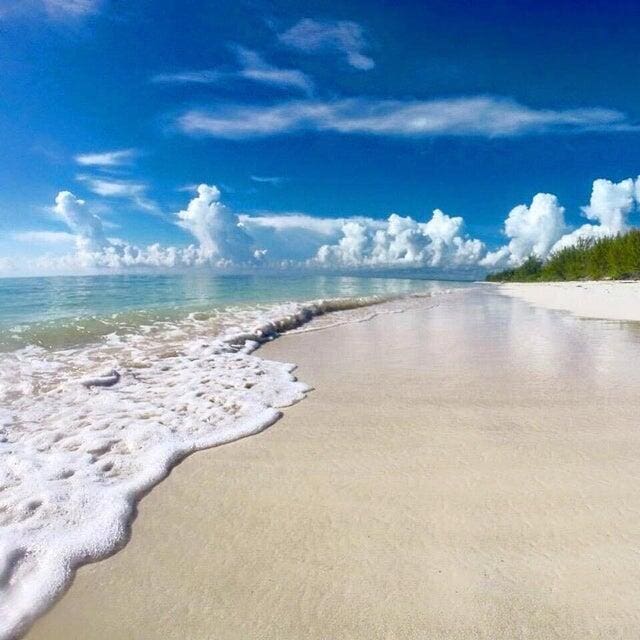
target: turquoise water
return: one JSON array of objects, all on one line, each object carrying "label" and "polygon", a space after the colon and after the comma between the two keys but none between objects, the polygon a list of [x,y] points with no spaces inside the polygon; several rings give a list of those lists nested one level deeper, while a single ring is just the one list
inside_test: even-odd
[{"label": "turquoise water", "polygon": [[143,325],[176,320],[193,313],[208,313],[235,306],[256,305],[327,298],[410,295],[434,289],[464,285],[460,283],[440,283],[423,279],[416,274],[409,278],[335,276],[323,275],[215,275],[205,272],[192,272],[187,274],[155,275],[112,275],[96,276],[0,279],[0,351],[7,351],[31,344],[52,348],[66,347],[90,341],[111,333],[120,334],[136,330]]},{"label": "turquoise water", "polygon": [[139,498],[160,482],[175,463],[193,452],[256,434],[277,421],[283,408],[303,399],[310,388],[293,374],[294,365],[261,358],[257,346],[287,330],[314,330],[436,304],[439,293],[464,284],[434,282],[418,278],[311,275],[214,275],[201,270],[184,274],[0,279],[0,486],[2,490],[0,567],[8,567],[0,599],[0,637],[11,637],[53,602],[70,584],[76,567],[108,555],[123,546]]}]

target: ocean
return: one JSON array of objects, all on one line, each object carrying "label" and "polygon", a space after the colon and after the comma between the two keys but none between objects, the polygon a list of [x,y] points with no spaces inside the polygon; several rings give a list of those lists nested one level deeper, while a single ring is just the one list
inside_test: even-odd
[{"label": "ocean", "polygon": [[377,314],[400,313],[413,306],[436,304],[439,296],[457,292],[469,284],[401,278],[306,275],[213,275],[202,271],[183,274],[0,279],[0,638],[8,638],[23,630],[65,590],[78,566],[111,554],[125,542],[138,498],[166,476],[172,466],[191,453],[259,432],[276,421],[282,408],[302,399],[310,389],[294,375],[294,365],[261,359],[256,347],[286,331],[316,330],[339,323],[363,321]]}]

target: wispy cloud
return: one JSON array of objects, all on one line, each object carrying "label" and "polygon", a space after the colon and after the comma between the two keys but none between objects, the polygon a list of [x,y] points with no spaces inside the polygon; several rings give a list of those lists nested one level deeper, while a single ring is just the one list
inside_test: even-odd
[{"label": "wispy cloud", "polygon": [[332,50],[344,54],[349,65],[360,70],[371,70],[375,65],[374,61],[362,52],[367,46],[362,27],[353,21],[318,21],[308,18],[302,20],[279,36],[280,41],[288,46],[307,53],[316,53]]},{"label": "wispy cloud", "polygon": [[0,3],[0,19],[13,16],[37,16],[46,15],[52,19],[59,20],[78,18],[97,13],[102,5],[104,0],[2,0]]},{"label": "wispy cloud", "polygon": [[248,228],[269,228],[279,232],[295,229],[309,231],[321,235],[329,236],[338,234],[343,226],[349,219],[359,221],[371,219],[357,216],[350,218],[329,218],[316,216],[301,212],[258,212],[250,214],[243,214],[239,216],[241,222]]},{"label": "wispy cloud", "polygon": [[154,75],[150,80],[155,83],[180,84],[211,84],[219,82],[223,78],[228,77],[228,73],[218,71],[209,69],[200,70],[182,71],[170,73],[162,73]]},{"label": "wispy cloud", "polygon": [[54,16],[59,15],[82,16],[97,12],[102,2],[101,0],[42,0],[47,12]]},{"label": "wispy cloud", "polygon": [[159,83],[184,84],[214,84],[230,80],[242,79],[269,85],[297,89],[309,94],[313,89],[313,81],[301,71],[296,69],[280,68],[266,62],[257,52],[241,46],[233,46],[240,68],[232,71],[222,71],[213,69],[191,70],[157,74],[151,78],[152,82]]},{"label": "wispy cloud", "polygon": [[242,68],[238,74],[243,78],[263,83],[296,88],[309,92],[313,89],[313,84],[310,78],[300,70],[283,68],[276,67],[267,63],[257,52],[239,46],[234,48]]},{"label": "wispy cloud", "polygon": [[75,235],[67,232],[53,231],[28,231],[24,232],[17,232],[12,235],[13,239],[19,242],[43,244],[60,244],[71,243],[75,241]]},{"label": "wispy cloud", "polygon": [[115,167],[130,164],[137,155],[136,149],[125,149],[119,150],[75,155],[74,159],[79,165],[84,166],[107,168]]},{"label": "wispy cloud", "polygon": [[189,135],[236,139],[274,135],[307,130],[339,132],[345,134],[360,134],[413,137],[458,136],[504,137],[553,131],[558,132],[635,129],[624,114],[616,110],[593,108],[560,110],[531,108],[507,99],[481,96],[425,101],[375,100],[362,98],[327,101],[291,101],[270,105],[221,105],[208,109],[191,109],[177,119],[178,129]]},{"label": "wispy cloud", "polygon": [[159,211],[157,204],[151,200],[146,195],[149,186],[144,183],[132,181],[92,176],[83,174],[77,176],[77,180],[85,184],[88,189],[95,194],[107,198],[118,198],[130,200],[133,204],[139,208],[149,212],[156,213]]},{"label": "wispy cloud", "polygon": [[263,183],[267,184],[278,185],[285,181],[284,177],[272,176],[263,176],[251,175],[250,177],[252,181],[259,183]]},{"label": "wispy cloud", "polygon": [[176,187],[175,190],[179,192],[184,192],[191,193],[197,190],[197,187],[200,185],[197,183],[189,183],[191,184],[187,184]]}]

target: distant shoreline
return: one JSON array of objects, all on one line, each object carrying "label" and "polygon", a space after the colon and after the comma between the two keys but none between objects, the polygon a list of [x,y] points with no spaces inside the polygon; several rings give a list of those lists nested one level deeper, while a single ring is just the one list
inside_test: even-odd
[{"label": "distant shoreline", "polygon": [[640,229],[632,229],[622,234],[591,237],[579,237],[566,246],[558,242],[552,247],[532,252],[525,261],[517,266],[487,275],[486,280],[493,282],[561,282],[587,280],[599,281],[620,280],[636,280],[640,278]]},{"label": "distant shoreline", "polygon": [[566,311],[580,317],[620,321],[640,321],[640,281],[632,280],[624,280],[608,281],[592,281],[542,282],[514,283],[497,283],[498,291],[504,295],[519,298],[533,305],[549,309]]}]

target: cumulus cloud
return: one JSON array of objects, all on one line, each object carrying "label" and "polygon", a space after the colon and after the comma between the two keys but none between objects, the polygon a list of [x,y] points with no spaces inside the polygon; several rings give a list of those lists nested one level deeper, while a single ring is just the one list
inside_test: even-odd
[{"label": "cumulus cloud", "polygon": [[69,191],[61,191],[56,197],[53,211],[69,228],[75,237],[78,253],[84,255],[99,251],[109,245],[100,218],[89,210],[84,200],[77,198]]},{"label": "cumulus cloud", "polygon": [[629,178],[617,183],[604,179],[598,179],[594,181],[589,205],[582,208],[584,216],[597,224],[588,223],[561,237],[553,247],[552,252],[574,245],[581,240],[596,239],[625,232],[628,228],[627,219],[638,201],[640,179],[635,181]]},{"label": "cumulus cloud", "polygon": [[137,154],[136,149],[123,149],[121,150],[89,153],[76,155],[74,159],[79,165],[92,167],[107,168],[117,167],[131,163]]},{"label": "cumulus cloud", "polygon": [[347,221],[362,223],[370,227],[377,226],[382,227],[385,222],[359,216],[334,218],[320,217],[297,212],[288,213],[262,213],[250,215],[241,215],[240,220],[247,233],[253,238],[255,246],[265,249],[268,263],[305,265],[314,259],[321,245],[337,243],[342,235],[342,228]]},{"label": "cumulus cloud", "polygon": [[545,259],[554,252],[573,245],[583,239],[596,239],[625,232],[628,228],[628,217],[640,201],[640,179],[636,180],[629,178],[617,183],[602,178],[594,181],[589,205],[582,208],[583,215],[591,221],[568,233],[564,217],[564,208],[560,206],[556,197],[551,194],[538,194],[534,197],[530,206],[519,205],[510,212],[505,222],[504,233],[510,240],[508,244],[486,255],[481,261],[481,265],[490,268],[508,265],[514,266],[520,264],[533,253],[540,258]]},{"label": "cumulus cloud", "polygon": [[488,254],[483,260],[483,264],[489,268],[505,262],[515,265],[519,264],[533,254],[543,258],[547,256],[552,248],[565,232],[564,208],[559,203],[555,195],[543,193],[537,193],[529,206],[523,204],[515,207],[510,211],[504,225],[504,233],[510,240],[508,245]]},{"label": "cumulus cloud", "polygon": [[273,242],[269,235],[275,236],[276,243],[291,234],[298,234],[307,241],[306,249],[325,238],[312,258],[306,260],[306,264],[336,268],[420,266],[455,270],[481,268],[490,269],[519,265],[532,254],[545,258],[555,251],[574,244],[581,238],[598,238],[624,232],[629,228],[628,218],[640,201],[640,179],[627,179],[617,183],[602,179],[594,180],[590,203],[581,209],[590,222],[570,232],[565,220],[565,209],[554,194],[537,193],[529,205],[519,204],[509,212],[504,223],[504,233],[509,242],[494,251],[488,251],[484,243],[465,234],[463,218],[447,215],[437,208],[427,222],[393,214],[385,221],[362,217],[331,219],[320,219],[302,215],[249,217],[243,222],[252,235],[261,234],[263,243]]},{"label": "cumulus cloud", "polygon": [[[334,218],[310,216],[304,213],[275,213],[237,214],[222,204],[219,190],[214,185],[200,184],[185,209],[172,214],[173,222],[193,237],[195,243],[180,247],[155,244],[139,247],[105,235],[105,226],[96,209],[66,190],[59,193],[53,210],[57,218],[66,224],[68,231],[28,231],[15,234],[14,239],[25,242],[60,244],[75,242],[75,253],[34,261],[32,266],[43,271],[69,271],[150,268],[164,269],[209,266],[221,268],[267,266],[273,267],[335,269],[422,267],[442,271],[478,273],[483,269],[494,269],[520,264],[532,254],[545,258],[558,249],[574,244],[581,238],[598,238],[623,232],[629,228],[629,218],[640,202],[640,179],[617,182],[601,179],[594,181],[590,202],[581,209],[588,222],[572,231],[567,228],[564,208],[553,194],[537,193],[528,205],[520,204],[509,212],[504,223],[505,245],[489,252],[483,242],[466,234],[462,217],[449,215],[437,208],[425,222],[393,213],[383,220],[360,216]],[[0,265],[5,273],[15,269],[15,264],[5,259]]]},{"label": "cumulus cloud", "polygon": [[157,74],[150,79],[153,83],[176,84],[214,84],[229,80],[242,79],[264,84],[300,90],[306,93],[311,93],[313,89],[313,81],[300,70],[287,68],[280,68],[270,64],[257,52],[241,46],[233,46],[239,65],[239,69],[232,71],[225,71],[212,69],[190,70],[168,73]]},{"label": "cumulus cloud", "polygon": [[[69,232],[22,232],[20,240],[59,241],[75,241],[76,248],[75,253],[55,256],[45,256],[33,262],[32,270],[59,272],[96,271],[118,269],[145,268],[161,269],[209,265],[219,267],[247,265],[254,262],[255,257],[250,238],[242,227],[237,215],[230,211],[219,202],[220,193],[216,187],[203,184],[198,187],[197,196],[192,199],[186,209],[175,214],[175,224],[188,231],[198,242],[185,247],[163,246],[157,243],[142,248],[122,240],[106,236],[101,218],[92,211],[86,202],[68,191],[62,191],[56,196],[53,214],[68,226]],[[5,271],[14,265],[7,260],[2,266]]]},{"label": "cumulus cloud", "polygon": [[190,234],[196,242],[186,247],[163,246],[155,244],[143,248],[106,236],[102,219],[81,199],[66,191],[58,193],[54,213],[68,226],[68,233],[52,232],[46,237],[40,232],[25,232],[22,239],[75,241],[76,254],[44,259],[48,270],[67,271],[76,269],[93,270],[139,268],[166,268],[199,266],[230,267],[249,267],[258,263],[274,266],[294,266],[310,268],[342,268],[416,266],[447,268],[468,268],[476,264],[484,249],[483,243],[464,235],[462,218],[449,216],[438,210],[424,223],[394,214],[384,221],[361,216],[334,218],[321,218],[299,213],[277,214],[238,215],[222,204],[220,192],[214,185],[201,184],[185,209],[174,214],[175,224]]},{"label": "cumulus cloud", "polygon": [[374,61],[363,53],[367,46],[362,27],[357,23],[350,21],[319,21],[307,18],[300,21],[288,30],[278,36],[280,41],[290,47],[306,53],[316,53],[328,51],[335,51],[344,55],[349,65],[360,70],[371,70],[375,65]]},{"label": "cumulus cloud", "polygon": [[76,246],[76,251],[75,255],[41,259],[41,266],[46,266],[48,270],[59,271],[117,266],[120,261],[115,245],[106,237],[101,219],[90,210],[86,202],[68,191],[61,191],[56,197],[53,212],[60,220],[66,224],[74,238]]},{"label": "cumulus cloud", "polygon": [[345,99],[330,101],[304,100],[290,101],[267,105],[247,105],[221,104],[209,109],[190,109],[177,119],[178,129],[189,135],[236,139],[275,135],[301,131],[331,131],[346,134],[362,134],[386,136],[462,136],[505,137],[551,131],[564,132],[622,129],[631,127],[625,115],[618,111],[598,108],[559,110],[529,108],[514,101],[495,97],[480,96],[422,101],[379,100],[363,98]]},{"label": "cumulus cloud", "polygon": [[176,213],[179,220],[178,225],[193,235],[198,241],[202,259],[217,262],[242,263],[251,261],[252,256],[251,239],[241,225],[238,216],[220,202],[220,191],[214,186],[202,184],[197,187],[197,196],[190,201],[186,209]]},{"label": "cumulus cloud", "polygon": [[594,181],[589,205],[583,208],[583,212],[588,219],[598,221],[600,225],[608,229],[615,234],[625,231],[627,227],[627,218],[634,205],[634,199],[638,192],[633,179],[629,178],[617,183],[604,179],[598,179]]},{"label": "cumulus cloud", "polygon": [[436,209],[428,222],[422,223],[410,218],[393,214],[384,222],[368,220],[346,221],[341,228],[342,236],[336,244],[324,244],[318,251],[313,261],[319,265],[333,267],[379,267],[422,266],[457,269],[469,267],[476,267],[485,250],[484,244],[478,240],[466,237],[463,232],[463,218],[452,217]]}]

